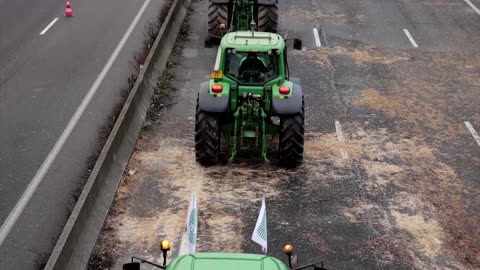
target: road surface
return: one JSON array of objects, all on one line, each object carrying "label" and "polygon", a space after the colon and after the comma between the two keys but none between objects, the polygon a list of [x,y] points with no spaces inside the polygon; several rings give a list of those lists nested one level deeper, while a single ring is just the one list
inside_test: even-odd
[{"label": "road surface", "polygon": [[[0,180],[0,223],[4,224],[72,117],[136,16],[146,0],[71,1],[75,17],[64,17],[65,1],[12,1],[0,0]],[[122,99],[121,95],[127,84],[127,79],[132,71],[131,63],[134,53],[142,47],[146,22],[156,18],[163,4],[164,0],[151,0],[138,23],[101,84],[73,131],[47,171],[45,176],[0,246],[0,269],[39,269],[46,261],[66,221],[84,182],[86,171],[91,162],[90,158],[96,153],[101,128],[105,126],[114,108]]]},{"label": "road surface", "polygon": [[198,195],[199,224],[197,251],[260,252],[260,247],[250,240],[263,195],[267,202],[269,254],[282,258],[281,247],[288,242],[296,246],[302,264],[323,260],[328,269],[480,269],[480,213],[480,148],[478,133],[480,129],[480,36],[480,15],[474,7],[480,7],[480,0],[339,0],[280,0],[280,32],[303,38],[305,49],[288,53],[291,75],[301,79],[306,99],[306,144],[304,165],[294,171],[276,167],[272,151],[272,165],[264,167],[260,161],[241,158],[235,165],[221,165],[205,168],[196,164],[194,156],[194,120],[196,93],[201,82],[206,81],[215,61],[216,50],[202,47],[206,29],[207,0],[195,2],[186,41],[182,42],[183,52],[172,72],[174,76],[171,106],[161,111],[159,121],[141,135],[117,194],[115,204],[96,250],[110,252],[111,262],[118,267],[132,255],[160,259],[159,241],[164,238],[172,240],[172,258],[182,252],[179,247],[184,232],[188,205],[192,192]]}]

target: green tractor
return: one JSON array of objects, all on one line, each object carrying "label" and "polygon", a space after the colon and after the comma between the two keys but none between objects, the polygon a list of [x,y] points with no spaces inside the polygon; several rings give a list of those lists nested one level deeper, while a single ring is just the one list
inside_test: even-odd
[{"label": "green tractor", "polygon": [[145,263],[160,269],[173,270],[253,270],[257,269],[268,270],[302,270],[310,268],[314,270],[327,270],[321,262],[307,265],[302,267],[294,268],[296,263],[296,256],[292,256],[293,252],[293,246],[286,244],[283,250],[288,257],[289,267],[283,262],[276,258],[264,255],[236,253],[196,253],[180,256],[174,259],[170,264],[166,264],[167,253],[170,249],[170,243],[164,239],[160,246],[163,253],[164,260],[163,265],[157,264],[138,257],[132,257],[131,262],[123,265],[123,270],[141,270],[141,264]]},{"label": "green tractor", "polygon": [[255,31],[276,33],[278,26],[278,0],[209,0],[208,15],[208,33],[209,37],[220,38],[224,35],[225,31],[232,32],[236,31],[249,30],[252,21],[256,23]]},{"label": "green tractor", "polygon": [[[298,261],[298,256],[293,254],[294,248],[291,244],[284,245],[283,252],[288,256],[288,266],[278,259],[265,255],[241,253],[229,253],[221,252],[211,253],[196,252],[196,242],[198,226],[198,217],[197,200],[194,193],[188,210],[187,221],[186,234],[183,239],[188,240],[188,253],[179,249],[180,255],[167,265],[167,254],[171,247],[169,240],[164,240],[160,242],[160,248],[163,254],[163,263],[162,265],[137,257],[132,257],[131,262],[123,265],[123,270],[140,270],[141,264],[145,263],[160,269],[173,270],[303,270],[309,268],[313,268],[313,270],[328,270],[323,267],[323,262],[320,262],[296,268]],[[252,240],[262,246],[262,249],[266,254],[268,245],[267,240],[267,223],[265,198],[263,198],[262,205],[260,211],[252,237]],[[179,245],[185,247],[185,245]]]},{"label": "green tractor", "polygon": [[[214,69],[209,80],[200,85],[197,102],[195,130],[195,149],[197,162],[203,165],[213,165],[218,162],[222,141],[229,147],[229,162],[233,163],[240,150],[259,153],[265,163],[269,162],[267,151],[268,141],[278,137],[279,164],[286,167],[295,167],[303,163],[304,141],[304,101],[302,88],[298,79],[290,79],[288,66],[286,40],[278,34],[270,32],[259,32],[255,20],[260,21],[264,9],[277,11],[277,1],[264,1],[238,0],[228,1],[212,0],[209,6],[224,5],[228,12],[225,20],[218,24],[218,32],[209,29],[209,35],[222,36]],[[276,20],[270,20],[270,26],[261,29],[272,29],[276,32],[277,24]],[[301,40],[294,39],[294,49],[301,49]],[[227,25],[229,30],[225,35],[222,31]]]}]

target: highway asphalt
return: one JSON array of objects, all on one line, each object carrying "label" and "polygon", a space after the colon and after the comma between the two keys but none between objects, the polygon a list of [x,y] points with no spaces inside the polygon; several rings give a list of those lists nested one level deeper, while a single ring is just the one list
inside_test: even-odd
[{"label": "highway asphalt", "polygon": [[267,201],[269,255],[285,259],[280,248],[286,243],[292,243],[300,255],[301,264],[323,260],[327,269],[480,269],[480,251],[480,201],[480,108],[480,36],[480,0],[280,0],[280,32],[303,38],[304,50],[289,52],[290,75],[301,78],[306,102],[306,129],[305,162],[299,169],[287,170],[275,166],[275,149],[271,149],[272,165],[263,166],[259,160],[241,156],[236,164],[202,167],[195,162],[193,135],[196,93],[201,82],[207,80],[215,61],[216,49],[203,47],[206,30],[207,0],[194,2],[187,39],[178,43],[184,50],[172,72],[176,77],[172,82],[171,102],[159,114],[159,120],[141,134],[117,195],[96,250],[92,268],[100,261],[117,269],[133,255],[160,261],[159,240],[168,239],[172,242],[171,258],[186,251],[181,249],[191,192],[197,193],[199,219],[197,251],[251,252],[260,254],[260,247],[250,240],[263,195]]},{"label": "highway asphalt", "polygon": [[[65,1],[10,1],[0,0],[0,224],[4,223],[50,152],[95,81],[146,1],[142,0],[71,1],[75,17],[64,17]],[[144,26],[150,21],[155,20],[163,5],[164,0],[151,0],[136,26],[112,65],[73,131],[47,171],[45,176],[0,246],[0,269],[39,269],[46,261],[68,217],[84,181],[84,177],[91,158],[97,150],[101,128],[111,121],[108,117],[121,99],[121,93],[127,86],[127,78],[132,72],[133,55],[142,47],[144,38]]]},{"label": "highway asphalt", "polygon": [[195,162],[193,136],[196,93],[201,82],[207,80],[215,61],[216,49],[202,47],[206,31],[207,0],[195,2],[186,40],[179,43],[184,52],[176,61],[170,106],[161,111],[159,121],[141,134],[118,193],[97,247],[92,269],[103,259],[102,267],[112,263],[117,270],[132,254],[161,262],[158,242],[164,238],[172,240],[171,258],[183,253],[181,243],[184,236],[188,205],[193,191],[197,194],[199,217],[197,251],[260,252],[260,247],[250,240],[263,196],[267,199],[268,236],[269,254],[285,260],[280,250],[284,243],[292,243],[300,255],[300,265],[321,260],[330,269],[480,269],[480,216],[478,212],[480,191],[480,82],[477,77],[480,72],[480,0],[280,0],[280,33],[303,38],[305,48],[301,51],[289,51],[290,75],[301,78],[306,102],[306,144],[304,165],[294,171],[275,167],[275,149],[271,148],[272,166],[262,166],[261,161],[240,157],[236,164],[203,168]]}]

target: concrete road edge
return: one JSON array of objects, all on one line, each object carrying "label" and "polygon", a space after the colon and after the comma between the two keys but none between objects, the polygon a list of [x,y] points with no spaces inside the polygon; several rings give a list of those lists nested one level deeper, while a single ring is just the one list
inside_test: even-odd
[{"label": "concrete road edge", "polygon": [[120,114],[107,140],[87,182],[68,220],[44,269],[49,270],[55,269],[84,270],[87,266],[89,259],[112,203],[123,172],[127,164],[145,120],[147,111],[151,103],[151,97],[159,77],[164,69],[192,0],[174,0],[157,38],[145,62],[144,69],[139,75],[134,87],[130,93]]}]

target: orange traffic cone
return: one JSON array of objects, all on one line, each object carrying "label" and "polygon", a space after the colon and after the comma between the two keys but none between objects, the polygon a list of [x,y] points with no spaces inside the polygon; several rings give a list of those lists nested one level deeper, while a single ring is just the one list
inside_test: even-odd
[{"label": "orange traffic cone", "polygon": [[66,3],[66,8],[65,17],[70,17],[74,16],[74,14],[72,10],[71,5],[69,0],[67,0]]}]

